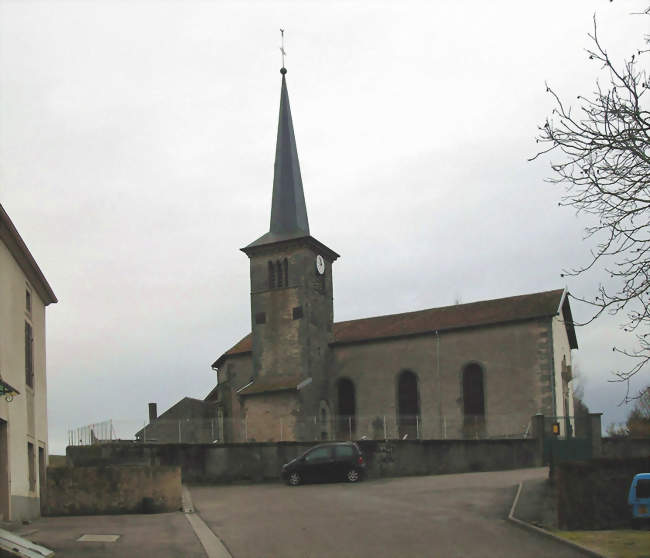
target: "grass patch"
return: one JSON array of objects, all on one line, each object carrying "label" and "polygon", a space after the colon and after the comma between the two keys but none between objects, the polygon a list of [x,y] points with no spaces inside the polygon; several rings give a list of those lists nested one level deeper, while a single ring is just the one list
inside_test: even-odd
[{"label": "grass patch", "polygon": [[580,531],[558,531],[553,532],[554,534],[587,547],[610,558],[650,558],[650,531],[626,530]]}]

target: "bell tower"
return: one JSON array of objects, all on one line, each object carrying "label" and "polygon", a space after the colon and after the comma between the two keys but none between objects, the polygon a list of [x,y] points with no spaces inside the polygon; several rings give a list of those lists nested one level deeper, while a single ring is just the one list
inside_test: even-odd
[{"label": "bell tower", "polygon": [[283,66],[273,185],[271,216],[269,231],[243,249],[250,262],[253,385],[246,391],[260,393],[284,390],[297,392],[297,406],[293,416],[306,418],[317,415],[320,401],[326,392],[325,369],[329,353],[333,320],[332,265],[339,255],[310,235],[309,227],[286,81],[286,70]]}]

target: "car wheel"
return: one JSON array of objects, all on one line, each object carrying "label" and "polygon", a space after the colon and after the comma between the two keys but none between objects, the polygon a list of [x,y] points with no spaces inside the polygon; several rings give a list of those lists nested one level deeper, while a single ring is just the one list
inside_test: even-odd
[{"label": "car wheel", "polygon": [[288,484],[291,486],[296,486],[302,483],[302,478],[298,472],[293,472],[289,474],[288,479]]},{"label": "car wheel", "polygon": [[350,469],[346,474],[346,480],[351,483],[359,482],[360,478],[359,470],[355,469]]}]

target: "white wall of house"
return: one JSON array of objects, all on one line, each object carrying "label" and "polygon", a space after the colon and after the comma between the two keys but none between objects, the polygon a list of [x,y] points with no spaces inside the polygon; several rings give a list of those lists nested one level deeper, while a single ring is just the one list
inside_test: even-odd
[{"label": "white wall of house", "polygon": [[[571,417],[571,427],[575,429],[573,397],[573,380],[567,382],[562,373],[572,369],[572,355],[568,336],[562,313],[554,317],[552,321],[553,350],[554,370],[554,391],[556,415],[560,417]],[[565,435],[567,422],[560,420],[560,431],[561,435]]]},{"label": "white wall of house", "polygon": [[[33,518],[40,514],[39,490],[39,447],[47,463],[48,452],[45,317],[45,305],[10,251],[4,242],[0,241],[0,373],[2,379],[20,392],[11,403],[0,397],[0,419],[6,422],[9,478],[9,514],[5,519],[18,520]],[[32,326],[33,348],[33,388],[26,383],[25,322]],[[28,460],[28,443],[33,445],[33,464],[31,468],[33,480],[30,484],[30,468]],[[31,294],[31,312],[26,307],[26,291]]]}]

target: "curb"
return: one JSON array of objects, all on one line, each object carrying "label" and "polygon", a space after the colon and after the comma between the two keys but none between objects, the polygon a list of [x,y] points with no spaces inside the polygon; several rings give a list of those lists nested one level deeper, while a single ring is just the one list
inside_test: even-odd
[{"label": "curb", "polygon": [[522,520],[515,517],[516,506],[517,506],[522,489],[523,483],[519,482],[517,487],[517,491],[507,518],[507,520],[522,528],[554,540],[594,558],[610,558],[578,543],[566,539],[556,535],[549,531]]},{"label": "curb", "polygon": [[202,546],[208,558],[233,558],[224,544],[201,518],[194,508],[191,498],[191,494],[186,486],[182,484],[182,498],[183,512],[186,518]]}]

